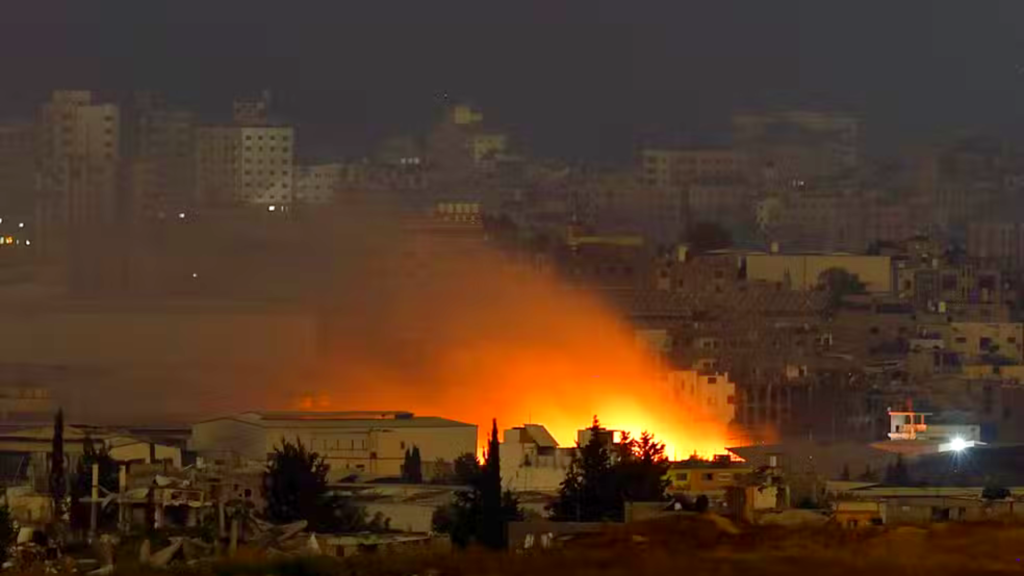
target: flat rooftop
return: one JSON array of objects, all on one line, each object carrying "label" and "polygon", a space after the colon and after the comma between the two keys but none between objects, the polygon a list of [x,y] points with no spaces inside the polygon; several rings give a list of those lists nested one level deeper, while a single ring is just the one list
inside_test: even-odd
[{"label": "flat rooftop", "polygon": [[365,428],[370,427],[403,428],[461,427],[476,427],[476,425],[434,416],[417,416],[407,411],[358,411],[336,412],[298,411],[256,411],[206,420],[208,422],[231,420],[247,423],[266,428],[279,427]]}]

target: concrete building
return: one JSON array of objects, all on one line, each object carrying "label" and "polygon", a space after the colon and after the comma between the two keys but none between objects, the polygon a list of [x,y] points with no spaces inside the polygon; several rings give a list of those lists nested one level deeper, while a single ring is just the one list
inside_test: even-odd
[{"label": "concrete building", "polygon": [[40,198],[43,199],[41,225],[58,234],[68,228],[82,228],[112,224],[117,213],[119,168],[121,155],[120,132],[120,111],[117,105],[95,103],[93,93],[86,91],[55,91],[50,101],[41,106],[39,121]]},{"label": "concrete building", "polygon": [[[503,133],[487,129],[484,123],[484,113],[464,103],[447,108],[441,120],[426,138],[425,161],[429,168],[431,183],[436,189],[437,199],[469,199],[477,194],[471,183],[476,173],[493,165],[493,161],[508,152],[508,137]],[[411,166],[419,166],[418,159]]]},{"label": "concrete building", "polygon": [[947,325],[937,327],[937,331],[942,335],[946,349],[960,354],[963,359],[968,361],[977,360],[987,357],[1002,357],[1016,365],[1024,362],[1024,324],[1016,323],[953,322]]},{"label": "concrete building", "polygon": [[293,175],[294,142],[294,128],[287,126],[214,126],[197,129],[197,180],[198,196],[203,203],[214,206],[255,204],[260,205],[289,205],[294,199]]},{"label": "concrete building", "polygon": [[616,235],[631,234],[640,235],[653,243],[673,244],[679,241],[685,230],[687,219],[687,196],[685,188],[649,186],[632,171],[605,171],[580,174],[569,183],[569,207],[571,220],[597,235]]},{"label": "concrete building", "polygon": [[[836,518],[843,527],[856,528],[874,524],[923,526],[936,523],[957,522],[973,522],[1018,521],[1024,514],[1024,505],[1015,497],[993,500],[983,498],[984,487],[971,485],[963,486],[895,487],[866,482],[828,482],[828,491],[836,496]],[[1021,486],[1007,486],[1010,494],[1021,494]]]},{"label": "concrete building", "polygon": [[[179,468],[182,462],[182,452],[180,448],[160,443],[122,431],[75,425],[64,425],[64,451],[68,461],[68,470],[75,470],[78,460],[84,452],[86,443],[90,441],[97,447],[105,447],[113,459],[122,462],[134,462],[147,463],[164,462]],[[0,481],[5,485],[29,485],[40,491],[47,491],[49,463],[53,440],[53,425],[9,430],[0,434]]]},{"label": "concrete building", "polygon": [[0,125],[0,217],[29,219],[34,214],[36,194],[36,132],[33,124],[25,122]]},{"label": "concrete building", "polygon": [[969,257],[987,262],[1006,270],[1018,270],[1024,268],[1024,224],[1012,221],[971,221],[967,227],[967,253]]},{"label": "concrete building", "polygon": [[887,256],[868,256],[844,254],[748,254],[746,258],[747,279],[755,281],[763,281],[781,284],[795,290],[814,290],[819,286],[821,274],[827,270],[835,268],[843,269],[857,276],[869,293],[884,293],[892,291],[892,273],[891,258]]},{"label": "concrete building", "polygon": [[693,458],[684,461],[672,463],[667,474],[669,482],[668,493],[685,494],[693,496],[703,495],[720,499],[725,496],[725,490],[729,487],[740,485],[744,476],[749,475],[754,471],[754,467],[745,463],[731,461],[727,455],[710,461]]},{"label": "concrete building", "polygon": [[735,149],[746,157],[749,178],[772,185],[808,182],[856,168],[860,162],[860,119],[850,115],[824,112],[795,110],[779,112],[757,113],[738,113],[733,116],[733,132]]},{"label": "concrete building", "polygon": [[497,133],[481,133],[470,136],[469,146],[474,162],[480,164],[492,160],[506,152],[508,148],[508,139],[505,134]]},{"label": "concrete building", "polygon": [[436,417],[419,417],[407,412],[250,412],[198,423],[193,426],[192,448],[202,459],[224,462],[235,460],[264,462],[283,442],[300,442],[309,449],[320,454],[331,468],[330,477],[334,481],[354,474],[387,477],[400,477],[406,451],[418,446],[424,463],[429,464],[439,461],[450,463],[464,453],[476,454],[477,426]]},{"label": "concrete building", "polygon": [[[704,373],[693,370],[685,371],[670,371],[667,376],[670,388],[680,402],[697,407],[707,417],[726,426],[732,423],[736,415],[736,384],[730,380],[728,374]],[[705,346],[718,348],[720,343],[719,339],[707,338],[701,344]]]},{"label": "concrete building", "polygon": [[868,231],[868,214],[864,195],[857,189],[814,189],[787,194],[778,206],[770,239],[779,242],[789,249],[796,250],[863,253],[869,244]]},{"label": "concrete building", "polygon": [[343,186],[343,165],[335,162],[330,164],[304,165],[295,166],[295,195],[294,199],[297,204],[330,204],[334,202],[336,196]]},{"label": "concrete building", "polygon": [[564,480],[576,448],[561,448],[544,426],[536,424],[527,424],[503,431],[503,441],[500,448],[503,484],[505,488],[518,492],[529,491],[555,491]]},{"label": "concrete building", "polygon": [[141,92],[135,95],[133,106],[127,111],[125,121],[126,152],[129,163],[128,175],[132,213],[135,218],[163,217],[193,210],[196,202],[195,121],[193,112],[169,109],[159,93]]},{"label": "concrete building", "polygon": [[734,183],[743,179],[743,171],[744,167],[742,157],[732,149],[723,148],[669,149],[649,148],[640,151],[641,177],[645,185],[663,188],[683,189],[692,184],[709,184]]},{"label": "concrete building", "polygon": [[268,124],[272,97],[270,91],[264,90],[259,94],[236,98],[233,103],[232,108],[232,116],[234,124],[238,126],[263,126]]},{"label": "concrete building", "polygon": [[894,270],[896,294],[900,299],[912,302],[921,310],[948,314],[957,319],[961,319],[959,312],[974,308],[986,321],[997,321],[1009,314],[1008,305],[1014,301],[1016,295],[1000,271],[995,268],[984,268],[971,265],[956,265],[947,263],[939,258],[932,258],[928,263],[919,264],[911,260],[896,261]]}]

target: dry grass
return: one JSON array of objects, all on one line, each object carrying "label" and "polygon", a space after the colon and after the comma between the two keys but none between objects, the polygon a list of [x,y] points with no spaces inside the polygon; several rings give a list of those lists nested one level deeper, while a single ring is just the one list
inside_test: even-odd
[{"label": "dry grass", "polygon": [[[709,575],[783,574],[880,576],[886,574],[939,576],[957,574],[1018,574],[1024,572],[1024,527],[1011,525],[946,525],[926,530],[913,528],[881,529],[852,532],[831,528],[809,530],[763,529],[745,531],[738,535],[723,534],[707,521],[673,520],[627,526],[611,526],[607,531],[570,541],[558,550],[505,554],[474,550],[444,554],[368,554],[348,559],[318,558],[270,560],[257,558],[174,570],[178,573],[218,576],[247,575],[310,576],[318,575],[361,576],[599,576],[626,575],[633,576],[690,574]],[[119,573],[137,575],[157,572],[123,565]]]}]

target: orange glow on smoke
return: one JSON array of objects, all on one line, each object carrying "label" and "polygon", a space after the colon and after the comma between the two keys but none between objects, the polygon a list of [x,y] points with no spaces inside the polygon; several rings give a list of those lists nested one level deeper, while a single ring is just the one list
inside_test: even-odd
[{"label": "orange glow on smoke", "polygon": [[452,253],[421,242],[414,245],[415,256],[398,259],[403,265],[364,276],[386,281],[353,288],[337,314],[326,372],[312,386],[317,391],[298,398],[298,407],[307,410],[408,410],[420,415],[439,416],[477,424],[481,439],[490,431],[491,418],[497,418],[501,430],[531,422],[544,425],[564,447],[574,445],[577,430],[588,426],[596,414],[606,428],[628,431],[635,435],[646,429],[667,445],[666,455],[681,459],[695,452],[705,457],[722,452],[727,443],[726,424],[710,420],[697,407],[678,402],[661,381],[655,362],[638,345],[631,329],[593,295],[569,288],[552,275],[529,270],[477,246],[464,246]]}]

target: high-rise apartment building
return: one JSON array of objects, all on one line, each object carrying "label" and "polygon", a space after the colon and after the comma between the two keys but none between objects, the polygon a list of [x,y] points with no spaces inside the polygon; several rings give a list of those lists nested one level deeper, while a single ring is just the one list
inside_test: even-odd
[{"label": "high-rise apartment building", "polygon": [[30,123],[0,125],[0,217],[28,217],[34,213],[34,203],[36,195],[35,158],[35,127]]},{"label": "high-rise apartment building", "polygon": [[296,166],[294,183],[295,191],[294,199],[296,203],[305,204],[329,204],[334,202],[336,195],[342,188],[343,166],[337,163],[312,165]]},{"label": "high-rise apartment building", "polygon": [[117,105],[94,103],[92,93],[87,91],[56,91],[49,102],[41,106],[39,122],[39,182],[44,226],[78,228],[109,224],[116,219],[119,207],[120,111]]},{"label": "high-rise apartment building", "polygon": [[136,93],[133,104],[125,118],[127,143],[126,150],[130,164],[128,170],[128,183],[131,196],[132,213],[137,217],[150,217],[188,211],[195,203],[195,152],[195,120],[192,112],[169,109],[160,94],[149,92]]},{"label": "high-rise apartment building", "polygon": [[289,204],[293,201],[294,128],[286,126],[214,126],[197,129],[197,188],[200,201],[210,205],[266,204]]}]

